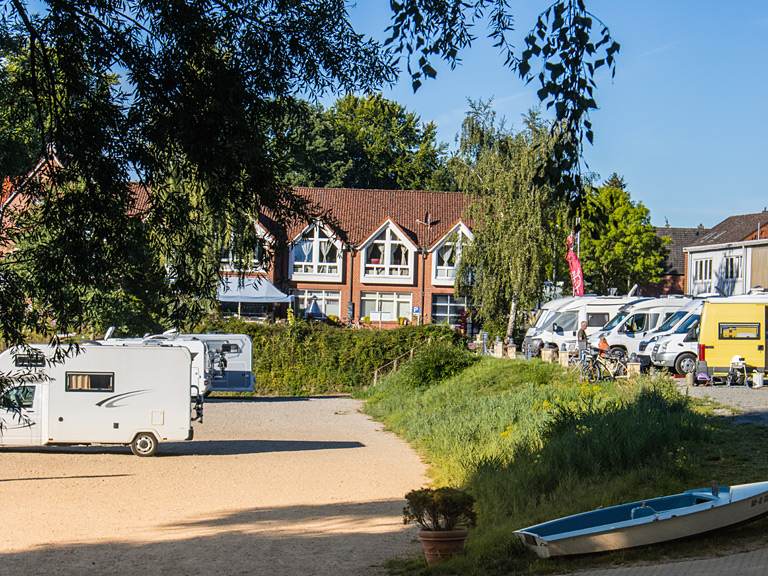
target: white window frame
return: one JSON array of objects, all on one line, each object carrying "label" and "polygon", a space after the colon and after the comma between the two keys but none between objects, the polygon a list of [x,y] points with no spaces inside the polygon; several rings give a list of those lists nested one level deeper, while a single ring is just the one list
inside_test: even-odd
[{"label": "white window frame", "polygon": [[[456,297],[452,294],[433,293],[431,305],[431,315],[430,319],[432,323],[439,324],[446,320],[451,326],[455,326],[459,324],[460,313],[469,311],[465,296]],[[436,306],[447,307],[449,313],[445,314],[436,314]],[[442,298],[448,299],[446,303],[436,301]],[[457,319],[457,322],[449,322],[453,318]]]},{"label": "white window frame", "polygon": [[[417,248],[399,229],[390,219],[380,226],[360,247],[361,260],[360,269],[360,278],[362,283],[389,284],[413,284]],[[408,264],[396,264],[395,255],[398,248],[403,251]],[[381,253],[378,263],[371,260],[369,253],[373,250],[375,245]]]},{"label": "white window frame", "polygon": [[[362,291],[360,294],[360,317],[369,316],[363,302],[375,302],[374,311],[382,312],[382,303],[391,303],[394,311],[389,321],[396,322],[400,316],[410,320],[412,317],[412,304],[413,294],[410,292],[392,292],[370,291]],[[403,316],[397,315],[398,305],[406,305],[407,314]]]},{"label": "white window frame", "polygon": [[[462,246],[474,240],[473,234],[463,222],[458,222],[432,249],[432,284],[436,286],[450,286],[454,285],[456,275],[462,252]],[[450,246],[455,250],[453,266],[443,266],[439,265],[440,254],[443,249]]]},{"label": "white window frame", "polygon": [[[221,271],[226,272],[231,272],[236,271],[233,261],[232,255],[231,246],[226,251],[226,255],[222,252],[220,259],[220,263]],[[261,272],[266,271],[261,257],[262,246],[258,246],[250,262],[249,271]],[[260,224],[254,223],[256,231],[256,235],[263,240],[263,247],[272,243],[272,238]]]},{"label": "white window frame", "polygon": [[712,257],[707,258],[694,259],[694,282],[709,282],[712,278]]},{"label": "white window frame", "polygon": [[[313,296],[317,298],[318,305],[322,311],[327,316],[336,316],[341,319],[341,290],[335,290],[294,289],[290,292],[295,298],[297,312],[304,313],[310,302]],[[328,311],[328,304],[335,300],[338,304],[338,313],[334,313],[333,310]]]},{"label": "white window frame", "polygon": [[[319,220],[308,226],[291,242],[289,260],[289,275],[291,280],[335,282],[341,282],[343,270],[343,243],[337,239],[331,230]],[[311,261],[296,261],[297,251],[304,242],[311,243]],[[330,250],[330,246],[334,246],[336,250],[336,261],[326,261],[322,260],[326,250]],[[298,272],[295,266],[300,266],[304,269]],[[325,266],[326,271],[318,272]],[[326,237],[321,237],[321,233]]]},{"label": "white window frame", "polygon": [[734,255],[732,254],[724,256],[724,270],[723,279],[735,281],[742,277],[742,255]]}]

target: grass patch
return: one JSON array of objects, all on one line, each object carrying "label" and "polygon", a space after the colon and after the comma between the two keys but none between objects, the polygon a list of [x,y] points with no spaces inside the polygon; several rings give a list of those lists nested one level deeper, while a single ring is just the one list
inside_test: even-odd
[{"label": "grass patch", "polygon": [[[680,492],[691,487],[708,486],[714,478],[723,486],[768,478],[768,465],[762,455],[766,427],[755,424],[738,424],[712,415],[713,405],[681,395],[672,381],[659,375],[593,385],[579,383],[574,373],[539,361],[513,361],[484,358],[440,381],[419,376],[424,371],[405,368],[368,391],[366,411],[408,441],[427,459],[434,485],[463,487],[477,499],[478,527],[470,532],[465,556],[429,570],[422,559],[396,560],[390,564],[391,571],[407,574],[433,573],[478,574],[552,573],[640,560],[709,554],[733,542],[735,531],[687,542],[578,558],[541,560],[515,540],[513,531],[536,523],[605,506]],[[737,529],[754,535],[763,522]],[[460,366],[460,357],[442,361]]]}]

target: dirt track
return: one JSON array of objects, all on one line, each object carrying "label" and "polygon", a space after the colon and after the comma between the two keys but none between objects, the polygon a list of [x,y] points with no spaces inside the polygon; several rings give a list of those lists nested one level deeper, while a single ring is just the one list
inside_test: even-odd
[{"label": "dirt track", "polygon": [[403,494],[425,484],[424,466],[407,445],[359,412],[360,402],[347,398],[215,400],[206,405],[204,425],[195,425],[195,442],[161,444],[156,458],[138,458],[122,447],[91,447],[39,449],[0,449],[0,493],[3,499],[4,530],[0,546],[0,574],[162,574],[166,575],[257,574],[283,575],[332,574],[356,576],[386,574],[378,565],[389,557],[420,553],[420,546],[413,542],[416,529],[402,524]]}]

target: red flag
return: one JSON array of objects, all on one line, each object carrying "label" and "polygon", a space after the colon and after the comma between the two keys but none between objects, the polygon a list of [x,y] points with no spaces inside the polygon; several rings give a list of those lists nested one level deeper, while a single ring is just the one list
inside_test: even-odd
[{"label": "red flag", "polygon": [[573,296],[584,296],[584,289],[581,265],[577,255],[573,252],[573,245],[574,241],[573,231],[566,241],[567,251],[566,256],[569,266],[573,288]]}]

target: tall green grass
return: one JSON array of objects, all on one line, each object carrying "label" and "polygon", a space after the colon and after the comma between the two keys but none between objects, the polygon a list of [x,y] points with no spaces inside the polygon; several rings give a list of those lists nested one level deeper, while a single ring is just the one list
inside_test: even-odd
[{"label": "tall green grass", "polygon": [[464,487],[477,498],[478,528],[471,533],[466,557],[449,565],[461,574],[505,574],[517,570],[531,570],[539,562],[514,539],[513,531],[542,521],[603,506],[679,491],[692,479],[691,446],[711,440],[712,433],[705,420],[668,379],[643,377],[635,381],[614,381],[596,385],[580,383],[574,373],[541,361],[514,361],[485,358],[444,381],[425,383],[406,368],[370,390],[365,410],[411,443],[430,463],[434,484]]}]

